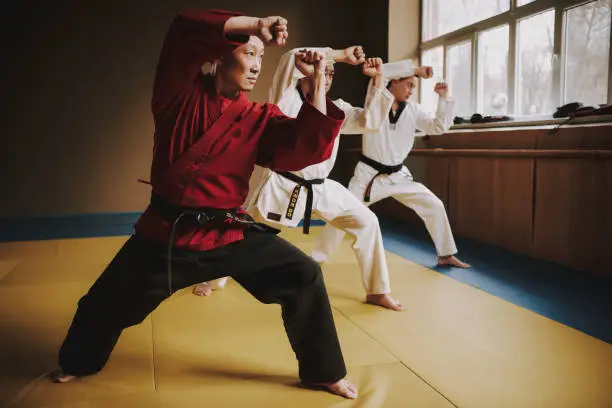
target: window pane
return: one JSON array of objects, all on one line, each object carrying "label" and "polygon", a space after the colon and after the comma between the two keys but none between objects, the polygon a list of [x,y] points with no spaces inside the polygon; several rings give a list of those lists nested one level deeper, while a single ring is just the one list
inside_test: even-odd
[{"label": "window pane", "polygon": [[419,81],[421,106],[429,112],[434,113],[437,108],[438,96],[433,91],[436,79],[437,78],[441,79],[443,76],[443,47],[441,46],[429,50],[423,51],[421,61],[421,66],[432,66],[434,75],[432,79]]},{"label": "window pane", "polygon": [[517,0],[517,6],[521,6],[532,2],[536,0]]},{"label": "window pane", "polygon": [[423,0],[423,42],[491,17],[509,10],[509,6],[510,0]]},{"label": "window pane", "polygon": [[472,44],[470,40],[465,42],[447,47],[447,70],[447,79],[451,95],[456,101],[456,116],[470,116],[474,113],[471,104],[471,56]]},{"label": "window pane", "polygon": [[478,103],[477,112],[485,114],[503,114],[508,113],[508,61],[509,39],[509,26],[506,25],[479,33],[478,54],[479,61],[478,66]]},{"label": "window pane", "polygon": [[566,20],[565,77],[565,103],[576,101],[589,105],[603,104],[607,102],[607,96],[609,69],[611,6],[611,0],[599,0],[567,11]]},{"label": "window pane", "polygon": [[552,67],[554,35],[554,9],[521,20],[518,24],[517,50],[518,60],[518,99],[518,114],[522,115],[535,114],[552,114],[556,106],[552,99],[553,65]]}]

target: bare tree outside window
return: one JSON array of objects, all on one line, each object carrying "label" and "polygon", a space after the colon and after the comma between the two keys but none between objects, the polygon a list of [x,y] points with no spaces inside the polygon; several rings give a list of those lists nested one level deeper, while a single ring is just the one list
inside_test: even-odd
[{"label": "bare tree outside window", "polygon": [[456,115],[465,117],[477,112],[485,115],[510,114],[521,120],[530,120],[519,117],[533,115],[551,117],[558,106],[575,101],[594,106],[612,101],[609,91],[612,79],[610,61],[612,0],[498,0],[422,0],[423,47],[421,64],[434,66],[434,80],[421,82],[420,101],[426,110],[436,111],[437,96],[432,93],[435,80],[448,80],[452,97],[457,100]]},{"label": "bare tree outside window", "polygon": [[508,24],[479,33],[478,44],[478,82],[477,111],[485,115],[494,114],[504,114],[508,113],[508,63],[509,41],[509,27]]},{"label": "bare tree outside window", "polygon": [[518,114],[523,115],[544,114],[553,113],[557,105],[553,101],[552,87],[553,83],[553,54],[555,9],[528,17],[519,21],[517,26],[518,76]]},{"label": "bare tree outside window", "polygon": [[456,101],[456,106],[455,110],[457,116],[470,116],[474,113],[471,104],[471,97],[472,83],[471,78],[472,66],[471,61],[472,45],[471,40],[447,47],[447,77],[449,84],[449,89],[452,96]]},{"label": "bare tree outside window", "polygon": [[599,0],[571,9],[567,11],[566,26],[566,41],[564,61],[565,69],[565,90],[564,103],[577,101],[590,105],[602,104],[607,102],[608,94],[610,38],[611,16],[611,0]]}]

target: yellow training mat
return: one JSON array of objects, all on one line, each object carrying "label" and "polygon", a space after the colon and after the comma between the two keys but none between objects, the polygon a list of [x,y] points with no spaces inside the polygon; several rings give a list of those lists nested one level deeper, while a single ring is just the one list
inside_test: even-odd
[{"label": "yellow training mat", "polygon": [[[360,398],[353,402],[325,393],[297,387],[297,364],[283,330],[279,306],[260,304],[231,279],[225,289],[205,298],[194,296],[186,289],[165,302],[139,326],[125,330],[106,368],[99,374],[67,384],[53,384],[42,377],[55,364],[57,352],[75,310],[76,303],[127,238],[114,237],[0,244],[0,407],[42,408],[145,407],[413,407],[612,407],[612,346],[397,256],[388,254],[393,294],[409,309],[400,313],[362,304],[364,296],[359,270],[347,240],[324,269],[339,334],[351,378],[360,389]],[[303,236],[300,229],[285,230],[282,235],[309,253],[319,229],[314,227],[310,236]]]},{"label": "yellow training mat", "polygon": [[[369,333],[375,333],[376,339],[407,366],[459,407],[503,408],[535,407],[576,408],[612,408],[612,345],[606,343],[499,298],[387,252],[393,296],[401,301],[407,310],[401,313],[378,313],[371,308],[356,301],[362,288],[359,271],[356,266],[348,238],[324,268],[326,282],[333,306],[352,322]],[[293,241],[309,252],[315,239],[299,237],[292,232]]]}]

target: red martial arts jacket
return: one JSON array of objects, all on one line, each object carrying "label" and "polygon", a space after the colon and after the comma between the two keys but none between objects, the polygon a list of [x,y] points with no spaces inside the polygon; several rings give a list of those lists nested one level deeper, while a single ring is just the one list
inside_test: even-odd
[{"label": "red martial arts jacket", "polygon": [[[344,119],[344,113],[327,99],[327,117],[306,101],[296,119],[286,117],[275,105],[250,102],[242,92],[237,101],[227,99],[216,93],[213,77],[200,73],[204,62],[212,62],[242,43],[248,41],[248,36],[225,37],[224,32],[225,21],[239,13],[212,10],[183,12],[176,17],[165,38],[157,68],[151,106],[155,124],[154,148],[151,172],[152,191],[173,205],[189,207],[207,207],[227,209],[241,207],[248,193],[249,179],[255,164],[278,171],[294,171],[325,160],[330,157],[334,141]],[[236,225],[218,230],[187,225],[177,229],[174,246],[195,250],[209,250],[243,239],[243,227]],[[168,242],[172,224],[149,205],[135,225],[136,234],[161,242]]]}]

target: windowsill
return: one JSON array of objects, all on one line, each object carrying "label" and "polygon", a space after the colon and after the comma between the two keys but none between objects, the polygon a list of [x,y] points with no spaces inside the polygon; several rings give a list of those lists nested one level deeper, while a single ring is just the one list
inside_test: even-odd
[{"label": "windowsill", "polygon": [[[553,128],[567,121],[568,118],[553,118],[550,116],[537,116],[539,117],[519,118],[505,122],[501,122],[479,123],[475,124],[469,123],[453,125],[447,133],[460,132],[478,129],[494,129],[515,128],[531,129],[538,128],[540,129]],[[608,123],[612,122],[612,115],[602,115],[598,116],[577,117],[564,124],[561,127],[581,125],[588,125],[602,123]]]}]

